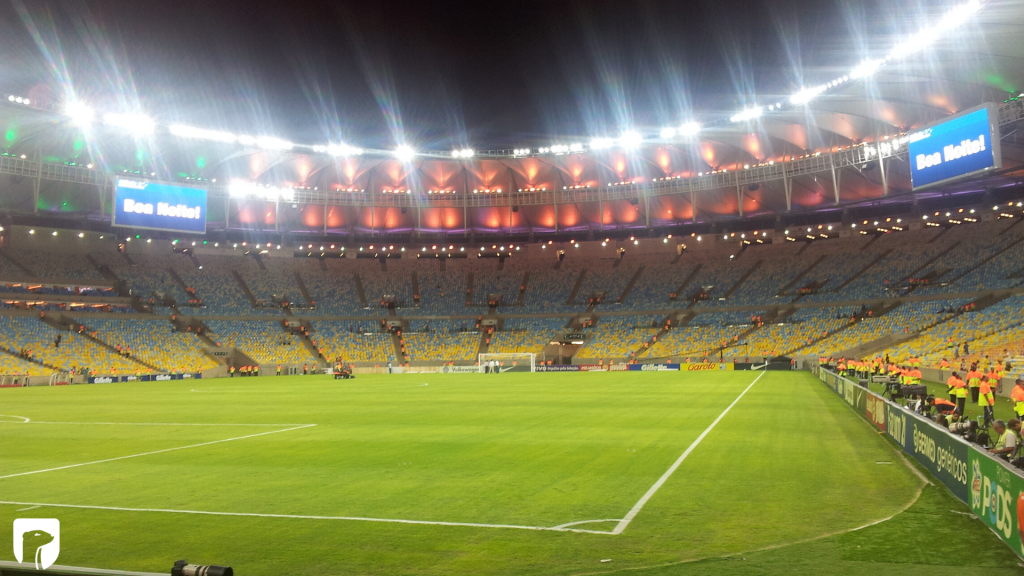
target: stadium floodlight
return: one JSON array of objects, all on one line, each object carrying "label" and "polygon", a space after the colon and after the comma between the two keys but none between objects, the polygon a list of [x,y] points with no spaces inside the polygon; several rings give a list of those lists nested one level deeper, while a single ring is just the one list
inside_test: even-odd
[{"label": "stadium floodlight", "polygon": [[598,150],[610,148],[614,145],[614,141],[610,138],[595,138],[590,141],[590,149],[594,150]]},{"label": "stadium floodlight", "polygon": [[660,133],[661,139],[669,139],[674,138],[676,134],[676,130],[672,128],[663,128]]},{"label": "stadium floodlight", "polygon": [[325,147],[326,152],[332,156],[339,157],[357,156],[362,154],[363,150],[359,148],[340,143],[341,144],[330,144]]},{"label": "stadium floodlight", "polygon": [[155,123],[152,119],[145,115],[140,113],[109,113],[104,116],[104,124],[123,129],[129,132],[136,137],[148,136],[154,131]]},{"label": "stadium floodlight", "polygon": [[754,107],[746,109],[734,115],[730,119],[731,122],[743,122],[755,119],[759,117],[763,114],[763,108],[760,106],[754,106]]},{"label": "stadium floodlight", "polygon": [[247,146],[255,146],[257,141],[255,137],[248,135],[238,135],[237,138],[238,143]]},{"label": "stadium floodlight", "polygon": [[640,146],[642,143],[643,138],[637,131],[627,131],[620,136],[619,143],[624,149],[634,149]]},{"label": "stadium floodlight", "polygon": [[701,124],[697,122],[687,122],[682,125],[679,129],[679,134],[682,136],[689,136],[691,137],[697,135],[701,130]]},{"label": "stadium floodlight", "polygon": [[232,133],[214,130],[210,130],[177,124],[174,124],[168,127],[168,131],[173,135],[184,138],[204,140],[226,143],[233,143],[237,141],[238,137]]},{"label": "stadium floodlight", "polygon": [[233,198],[246,198],[253,197],[269,201],[283,200],[289,202],[294,201],[294,192],[291,188],[267,187],[260,186],[254,183],[238,179],[234,179],[229,183],[228,188],[229,196]]},{"label": "stadium floodlight", "polygon": [[475,155],[475,151],[471,149],[465,148],[467,149],[458,149],[452,151],[452,158],[470,158]]},{"label": "stadium floodlight", "polygon": [[873,74],[885,63],[885,59],[865,59],[854,68],[849,74],[849,78],[854,80],[869,76]]},{"label": "stadium floodlight", "polygon": [[394,154],[397,158],[403,162],[411,162],[417,154],[414,149],[408,145],[402,144],[395,149]]},{"label": "stadium floodlight", "polygon": [[72,100],[65,105],[64,112],[70,119],[73,124],[82,128],[89,128],[92,124],[95,117],[95,113],[92,108],[78,100]]},{"label": "stadium floodlight", "polygon": [[279,138],[263,136],[265,137],[257,137],[255,140],[256,145],[264,150],[279,151],[289,150],[294,147],[294,143]]},{"label": "stadium floodlight", "polygon": [[790,98],[790,102],[795,105],[801,105],[805,104],[822,93],[827,89],[827,86],[823,85],[804,88],[791,96]]}]

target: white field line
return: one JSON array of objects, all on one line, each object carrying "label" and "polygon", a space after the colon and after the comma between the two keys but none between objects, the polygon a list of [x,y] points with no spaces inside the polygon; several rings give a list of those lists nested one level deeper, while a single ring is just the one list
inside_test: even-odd
[{"label": "white field line", "polygon": [[639,513],[646,504],[701,442],[766,372],[762,371],[748,386],[694,441],[672,465],[651,487],[639,500],[619,523],[615,527],[612,531],[613,534],[621,534]]},{"label": "white field line", "polygon": [[554,527],[519,525],[417,520],[385,518],[288,514],[254,513],[208,511],[151,508],[138,508],[103,506],[0,501],[0,504],[15,505],[33,505],[43,507],[49,507],[132,512],[148,512],[221,516],[291,519],[338,521],[357,521],[387,523],[460,527],[515,529],[537,531],[575,532],[611,535],[612,532],[568,528],[560,526]]},{"label": "white field line", "polygon": [[317,424],[309,424],[289,428],[253,434],[237,437],[159,450],[93,461],[33,471],[12,474],[0,476],[0,480],[15,477],[55,471],[133,458],[211,445],[284,432],[312,427]]}]

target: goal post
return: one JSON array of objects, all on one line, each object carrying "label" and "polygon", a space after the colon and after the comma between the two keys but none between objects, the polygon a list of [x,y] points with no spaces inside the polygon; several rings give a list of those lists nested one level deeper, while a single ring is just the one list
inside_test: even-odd
[{"label": "goal post", "polygon": [[489,368],[491,360],[496,362],[496,369],[498,373],[513,371],[514,372],[536,372],[536,353],[480,353],[478,363],[479,372],[483,373],[490,372]]}]

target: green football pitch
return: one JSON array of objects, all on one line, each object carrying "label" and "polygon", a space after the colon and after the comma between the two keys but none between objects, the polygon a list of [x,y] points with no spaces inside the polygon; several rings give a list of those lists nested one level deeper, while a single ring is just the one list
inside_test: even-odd
[{"label": "green football pitch", "polygon": [[[61,523],[60,565],[167,573],[174,560],[231,565],[239,575],[420,574],[770,574],[781,573],[882,574],[1017,574],[1019,560],[962,505],[906,460],[832,392],[808,373],[731,371],[708,373],[655,372],[470,375],[380,375],[340,381],[324,376],[266,377],[0,390],[0,542],[10,542],[14,517],[58,518]],[[9,547],[1,546],[0,559],[14,560]]]}]

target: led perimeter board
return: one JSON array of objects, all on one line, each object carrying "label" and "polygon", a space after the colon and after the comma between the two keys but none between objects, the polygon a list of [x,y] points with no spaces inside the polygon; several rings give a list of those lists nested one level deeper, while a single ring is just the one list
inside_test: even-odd
[{"label": "led perimeter board", "polygon": [[912,183],[915,190],[1001,168],[1001,155],[999,143],[998,109],[995,104],[987,103],[931,124],[910,134],[908,144]]},{"label": "led perimeter board", "polygon": [[113,220],[111,225],[127,227],[203,234],[206,230],[207,191],[203,189],[164,184],[129,178],[117,178],[115,182]]}]

